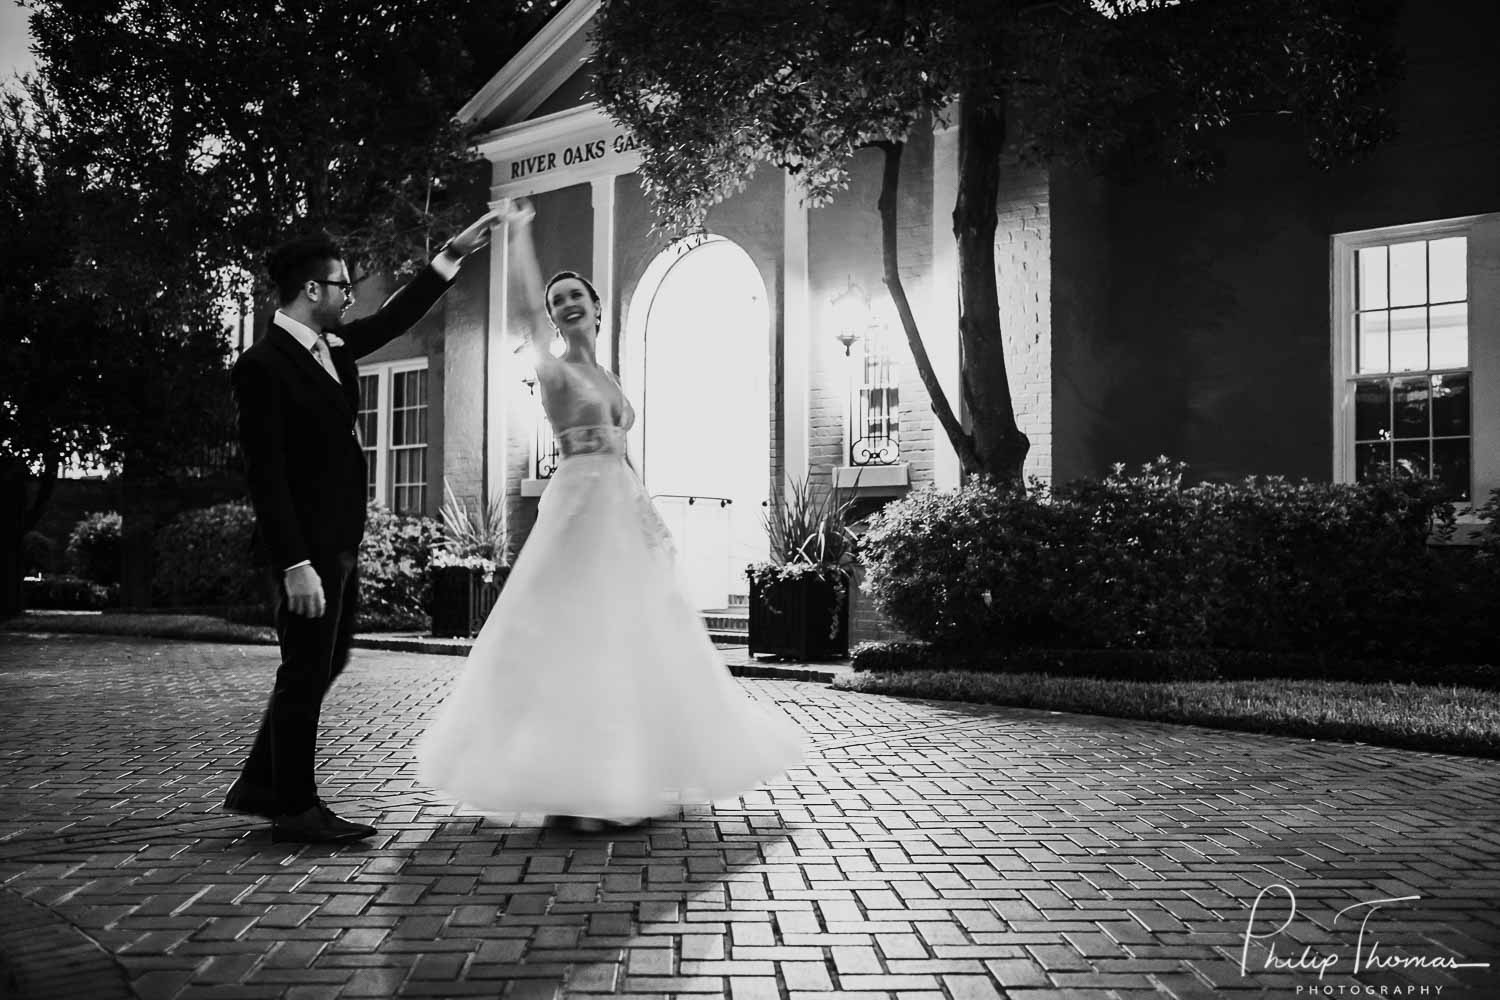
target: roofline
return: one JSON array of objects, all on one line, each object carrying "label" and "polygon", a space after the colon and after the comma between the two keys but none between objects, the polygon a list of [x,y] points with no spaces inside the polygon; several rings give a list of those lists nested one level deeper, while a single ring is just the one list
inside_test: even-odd
[{"label": "roofline", "polygon": [[[548,72],[550,62],[587,27],[599,9],[601,0],[574,0],[552,17],[454,116],[462,125],[484,120],[524,91],[531,91],[527,98],[529,105],[516,111],[517,115],[528,113],[549,96],[572,72],[571,67],[560,79],[555,72]],[[585,42],[584,51],[592,50],[591,43]],[[537,87],[545,79],[547,87]]]}]

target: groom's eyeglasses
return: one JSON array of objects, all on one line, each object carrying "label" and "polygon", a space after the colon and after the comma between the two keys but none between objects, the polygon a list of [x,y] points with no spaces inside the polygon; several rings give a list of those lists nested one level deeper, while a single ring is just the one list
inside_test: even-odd
[{"label": "groom's eyeglasses", "polygon": [[346,281],[323,279],[307,279],[315,283],[340,288],[346,297],[353,297],[354,282]]}]

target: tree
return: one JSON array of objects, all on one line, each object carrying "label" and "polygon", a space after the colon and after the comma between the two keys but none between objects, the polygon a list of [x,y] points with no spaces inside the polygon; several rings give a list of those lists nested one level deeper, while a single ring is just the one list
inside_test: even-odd
[{"label": "tree", "polygon": [[[641,177],[664,230],[677,235],[700,227],[710,206],[740,190],[762,161],[784,168],[798,178],[813,204],[825,203],[847,185],[849,160],[857,149],[876,146],[885,155],[880,210],[884,278],[936,414],[965,470],[1019,481],[1029,442],[1016,425],[1001,339],[994,248],[1003,153],[1012,148],[1033,162],[1073,158],[1109,168],[1164,168],[1203,180],[1223,161],[1218,146],[1226,127],[1250,115],[1285,114],[1302,125],[1311,157],[1327,166],[1357,155],[1388,135],[1385,95],[1396,74],[1395,52],[1385,36],[1394,13],[1388,0],[959,0],[718,0],[604,0],[595,29],[599,69],[595,88],[607,113],[634,132],[642,147]],[[972,429],[964,428],[934,374],[899,276],[896,208],[903,144],[914,126],[952,116],[959,129],[958,195],[952,216],[960,269],[961,388]]]},{"label": "tree", "polygon": [[560,0],[519,0],[502,8],[475,0],[354,1],[260,0],[228,6],[201,0],[119,5],[82,0],[28,0],[37,74],[6,91],[0,204],[8,242],[0,275],[0,361],[12,362],[0,376],[0,465],[35,476],[37,503],[0,524],[0,555],[17,545],[25,524],[38,518],[61,459],[76,452],[146,480],[169,472],[185,450],[228,434],[223,318],[227,306],[251,299],[265,250],[295,232],[324,229],[341,242],[358,279],[378,270],[400,276],[420,263],[472,212],[473,154],[451,115],[560,4]]}]

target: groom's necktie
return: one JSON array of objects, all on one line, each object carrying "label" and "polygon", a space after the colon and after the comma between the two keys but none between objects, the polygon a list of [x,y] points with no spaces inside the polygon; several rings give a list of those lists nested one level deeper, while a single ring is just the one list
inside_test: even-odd
[{"label": "groom's necktie", "polygon": [[311,349],[313,356],[333,380],[341,385],[341,381],[331,359],[328,346],[322,335],[318,335]]}]

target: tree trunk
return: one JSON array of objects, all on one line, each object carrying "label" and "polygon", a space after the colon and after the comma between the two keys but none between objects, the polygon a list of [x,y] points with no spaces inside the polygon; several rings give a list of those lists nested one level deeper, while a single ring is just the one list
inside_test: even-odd
[{"label": "tree trunk", "polygon": [[960,333],[963,356],[961,376],[964,399],[972,421],[975,459],[972,466],[965,462],[964,473],[983,472],[1003,480],[1020,482],[1030,441],[1016,424],[1000,327],[994,246],[1001,169],[1000,158],[1006,139],[1006,111],[1002,100],[963,94],[959,110],[959,176],[957,201],[953,216],[960,271]]},{"label": "tree trunk", "polygon": [[899,274],[897,200],[899,188],[899,175],[903,144],[898,142],[883,142],[877,144],[884,154],[884,166],[878,206],[882,229],[882,252],[885,282],[904,329],[919,375],[930,398],[933,411],[959,457],[962,469],[968,471],[976,467],[979,460],[974,448],[974,438],[963,429],[936,375],[916,323]]},{"label": "tree trunk", "polygon": [[21,547],[25,529],[27,471],[24,464],[11,458],[0,458],[0,619],[8,618],[22,611],[21,569]]},{"label": "tree trunk", "polygon": [[120,511],[122,518],[121,532],[120,607],[127,609],[149,609],[152,605],[152,584],[154,573],[154,539],[159,520],[162,492],[158,477],[137,472],[132,474],[128,460],[120,482]]},{"label": "tree trunk", "polygon": [[24,513],[21,530],[23,535],[35,529],[55,490],[60,470],[60,457],[54,454],[46,457],[41,476],[38,481],[37,493]]}]

